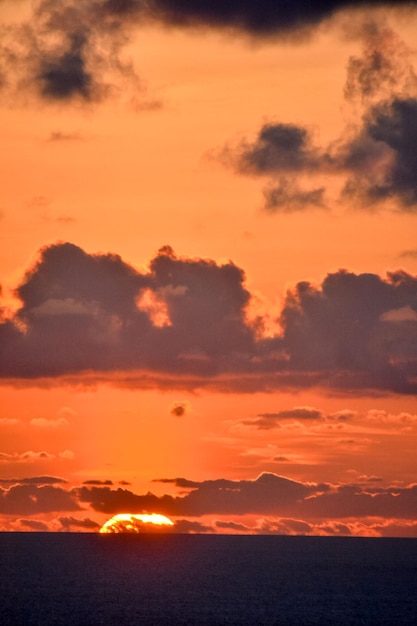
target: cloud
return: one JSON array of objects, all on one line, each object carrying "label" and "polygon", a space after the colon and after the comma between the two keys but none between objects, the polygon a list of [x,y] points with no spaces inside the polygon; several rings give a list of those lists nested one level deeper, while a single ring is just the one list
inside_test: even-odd
[{"label": "cloud", "polygon": [[[330,381],[334,374],[338,378],[337,387],[355,385],[354,379],[361,378],[364,386],[384,388],[387,384],[392,390],[404,393],[412,393],[413,386],[412,379],[417,355],[414,349],[417,325],[414,321],[404,320],[385,321],[383,317],[385,312],[410,306],[414,311],[416,307],[415,294],[417,280],[402,272],[391,272],[385,280],[373,274],[355,274],[342,270],[327,276],[319,288],[308,282],[301,282],[292,290],[288,292],[281,314],[280,321],[283,328],[283,343],[286,347],[293,367],[299,371],[326,371]],[[346,377],[344,383],[339,377],[343,371]]]},{"label": "cloud", "polygon": [[0,513],[9,515],[14,514],[23,515],[52,512],[80,510],[80,507],[73,495],[69,492],[61,487],[47,484],[28,484],[16,484],[7,489],[0,488]]},{"label": "cloud", "polygon": [[[46,513],[60,514],[48,528],[54,530],[98,530],[99,524],[88,517],[78,519],[71,514],[76,511],[86,511],[88,505],[93,512],[112,515],[128,511],[132,514],[160,513],[173,518],[175,532],[242,532],[254,534],[286,534],[414,536],[416,531],[414,513],[417,502],[417,485],[386,485],[378,476],[358,476],[358,482],[345,484],[315,483],[297,481],[271,473],[264,473],[252,480],[237,480],[223,479],[195,481],[184,478],[163,479],[159,482],[176,486],[181,492],[177,496],[146,494],[141,495],[128,490],[104,485],[85,484],[71,488],[41,482],[42,477],[23,480],[19,483],[0,488],[0,513],[6,515],[35,516]],[[33,530],[37,528],[28,524]]]},{"label": "cloud", "polygon": [[413,259],[417,258],[417,249],[412,249],[408,250],[405,250],[399,254],[400,258],[409,258]]},{"label": "cloud", "polygon": [[71,516],[62,516],[57,519],[61,525],[63,530],[67,532],[75,530],[78,531],[81,529],[88,531],[94,532],[99,530],[100,524],[88,518],[79,519]]},{"label": "cloud", "polygon": [[322,419],[323,415],[321,411],[313,407],[305,406],[297,406],[292,409],[288,410],[282,410],[275,413],[263,413],[258,415],[259,417],[269,419],[298,419],[305,420],[303,419],[311,420],[309,419],[315,420]]},{"label": "cloud", "polygon": [[354,102],[368,105],[373,102],[410,92],[416,87],[416,76],[411,62],[412,55],[411,51],[394,31],[387,24],[380,16],[378,20],[367,17],[361,23],[346,24],[347,31],[356,39],[360,39],[363,43],[362,55],[350,57],[347,68],[347,74],[344,94],[346,99]]},{"label": "cloud", "polygon": [[41,476],[39,477],[33,477],[17,479],[18,478],[4,479],[0,479],[0,484],[12,485],[17,484],[45,485],[50,484],[62,484],[68,482],[62,478],[47,476]]},{"label": "cloud", "polygon": [[[90,369],[117,371],[145,367],[158,371],[212,375],[221,368],[229,369],[228,361],[239,360],[239,354],[252,350],[253,334],[245,322],[245,308],[251,296],[245,288],[243,272],[231,263],[219,265],[210,260],[177,258],[169,248],[162,249],[152,261],[147,275],[137,272],[115,255],[88,255],[73,244],[59,244],[42,249],[39,261],[28,273],[16,293],[23,303],[15,319],[22,331],[8,320],[0,326],[4,338],[0,368],[18,376],[53,376]],[[161,326],[149,312],[138,305],[141,293],[151,290],[165,306],[170,323]]]},{"label": "cloud", "polygon": [[[273,336],[261,337],[247,314],[252,297],[246,286],[244,272],[231,262],[221,265],[206,259],[177,257],[167,245],[152,259],[147,270],[140,273],[115,254],[88,254],[73,244],[63,243],[44,248],[16,291],[22,304],[13,317],[0,322],[0,377],[9,382],[51,385],[64,379],[70,384],[105,382],[124,387],[158,388],[193,390],[204,387],[221,391],[250,391],[301,388],[316,386],[348,392],[353,389],[410,394],[416,392],[417,334],[416,278],[401,270],[389,273],[385,279],[375,274],[355,274],[344,269],[327,275],[320,285],[302,280],[286,292],[279,318],[279,333]],[[164,308],[169,324],[159,324],[153,313],[138,306],[144,291],[153,291]],[[175,415],[188,408],[180,402]]]},{"label": "cloud", "polygon": [[44,532],[48,532],[49,530],[48,524],[42,521],[38,520],[25,519],[21,519],[19,520],[18,520],[20,524],[23,528],[33,530],[31,531]]},{"label": "cloud", "polygon": [[97,486],[100,485],[109,486],[113,485],[113,482],[110,480],[99,480],[93,479],[91,480],[83,481],[82,485],[93,485]]},{"label": "cloud", "polygon": [[83,141],[87,138],[83,134],[76,132],[52,131],[48,138],[48,142],[56,143],[63,142],[79,141]]},{"label": "cloud", "polygon": [[29,21],[3,27],[0,55],[0,73],[3,90],[15,100],[25,101],[34,96],[46,103],[87,103],[98,102],[118,92],[127,84],[134,90],[139,88],[139,82],[130,61],[123,59],[122,51],[129,39],[130,25],[128,20],[124,21],[118,18],[117,11],[112,11],[107,0],[63,0],[57,3],[52,0],[35,0]]},{"label": "cloud", "polygon": [[[44,103],[94,103],[129,89],[141,94],[142,88],[131,61],[125,58],[125,48],[143,25],[151,23],[185,29],[208,28],[225,30],[247,35],[260,40],[271,37],[298,40],[343,9],[352,9],[352,3],[344,0],[315,3],[306,3],[301,0],[288,3],[271,0],[255,1],[235,0],[224,3],[210,1],[188,2],[181,0],[63,0],[35,0],[30,18],[25,23],[4,25],[0,50],[0,85],[10,98],[27,100],[34,96]],[[136,105],[136,109],[157,108],[161,103],[145,98]],[[354,3],[356,8],[368,7],[366,0]],[[386,7],[388,3],[381,1],[372,4]],[[411,6],[416,3],[403,1],[403,6]],[[398,2],[390,6],[398,6]]]},{"label": "cloud", "polygon": [[[145,10],[146,17],[182,28],[191,27],[207,27],[233,30],[247,33],[253,36],[260,38],[271,36],[285,36],[289,34],[312,29],[332,16],[338,11],[352,7],[352,3],[345,0],[326,1],[319,4],[315,3],[307,3],[300,0],[295,0],[290,3],[271,0],[264,0],[260,2],[255,0],[231,0],[226,3],[207,0],[196,2],[184,2],[184,0],[151,0],[145,3],[141,0],[125,0],[121,3],[116,0],[106,0],[106,7],[130,18]],[[358,7],[367,7],[369,3],[365,1],[354,3]],[[372,4],[388,6],[386,2],[377,2]]]},{"label": "cloud", "polygon": [[36,452],[32,451],[28,451],[21,453],[10,453],[0,452],[0,462],[7,463],[24,463],[38,461],[47,461],[53,459],[54,455],[49,453],[45,451]]},{"label": "cloud", "polygon": [[325,191],[325,187],[320,187],[315,189],[305,190],[301,189],[295,179],[280,177],[278,182],[265,188],[263,194],[265,200],[264,207],[267,212],[273,213],[277,212],[292,213],[315,207],[320,208],[326,208],[326,202],[324,197]]},{"label": "cloud", "polygon": [[5,426],[16,426],[22,423],[20,419],[16,418],[0,418],[0,427]]},{"label": "cloud", "polygon": [[[14,464],[17,463],[29,463],[49,461],[57,457],[63,459],[74,459],[74,452],[70,450],[59,451],[57,455],[42,451],[37,452],[30,450],[20,453],[15,452],[13,453],[0,452],[0,463]],[[43,425],[42,428],[46,428]]]},{"label": "cloud", "polygon": [[[128,510],[133,513],[152,511],[171,516],[199,517],[207,515],[249,515],[280,516],[310,522],[321,520],[335,520],[373,517],[412,520],[417,502],[417,485],[402,487],[377,487],[368,482],[364,484],[344,484],[340,485],[304,483],[270,473],[264,473],[254,480],[232,480],[222,479],[197,482],[184,479],[166,479],[161,482],[172,483],[180,488],[187,488],[187,493],[180,496],[155,496],[154,494],[138,495],[123,489],[112,490],[106,487],[84,487],[74,490],[81,503],[89,503],[94,511],[112,514]],[[301,527],[293,526],[293,531],[301,532]]]},{"label": "cloud", "polygon": [[175,525],[174,530],[175,533],[194,534],[209,533],[213,533],[213,526],[209,524],[205,524],[195,520],[180,519],[175,521]]},{"label": "cloud", "polygon": [[363,55],[349,59],[345,92],[345,99],[354,106],[354,118],[339,138],[327,145],[321,146],[315,143],[309,128],[278,120],[264,123],[253,140],[243,139],[234,146],[226,145],[217,158],[235,169],[239,174],[266,177],[269,181],[264,190],[264,209],[271,213],[289,213],[318,207],[325,208],[329,202],[327,186],[320,183],[321,178],[331,176],[343,183],[339,199],[363,209],[375,209],[392,204],[399,210],[413,212],[417,211],[417,163],[415,147],[417,143],[417,78],[411,63],[411,53],[392,30],[381,20],[366,19],[356,36],[363,40]]},{"label": "cloud", "polygon": [[176,486],[190,489],[189,493],[180,497],[166,496],[158,497],[150,493],[144,496],[140,496],[126,490],[94,487],[80,487],[77,492],[80,502],[88,502],[94,510],[107,513],[114,513],[128,510],[132,512],[153,511],[157,513],[163,512],[168,515],[181,516],[200,516],[208,514],[234,514],[241,515],[249,513],[273,512],[286,507],[300,499],[327,487],[323,485],[319,487],[307,485],[272,474],[263,474],[254,481],[233,481],[222,479],[197,482],[180,479],[161,481],[165,482],[173,482]]},{"label": "cloud", "polygon": [[67,426],[69,423],[65,418],[61,417],[56,419],[36,418],[33,418],[30,422],[31,425],[42,429],[46,429],[50,428],[55,429]]},{"label": "cloud", "polygon": [[[280,428],[280,420],[319,420],[324,418],[322,412],[312,407],[306,407],[295,407],[292,409],[279,411],[275,413],[264,413],[258,414],[256,418],[250,418],[243,420],[239,423],[244,426],[254,427],[261,430],[267,430],[275,428]],[[289,460],[278,456],[275,460]]]}]

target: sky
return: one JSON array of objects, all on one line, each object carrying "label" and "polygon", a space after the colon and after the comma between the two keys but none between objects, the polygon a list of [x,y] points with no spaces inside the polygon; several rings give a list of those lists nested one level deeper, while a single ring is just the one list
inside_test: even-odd
[{"label": "sky", "polygon": [[417,490],[415,453],[417,441],[417,26],[417,2],[328,2],[129,0],[0,0],[0,176],[0,531],[97,531],[113,514],[162,514],[173,520],[173,532],[390,536],[417,537]]}]

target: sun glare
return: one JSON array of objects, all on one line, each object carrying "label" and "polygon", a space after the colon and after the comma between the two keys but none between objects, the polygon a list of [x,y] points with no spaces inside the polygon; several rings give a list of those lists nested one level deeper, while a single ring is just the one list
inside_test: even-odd
[{"label": "sun glare", "polygon": [[122,513],[114,516],[103,524],[99,531],[101,533],[135,533],[146,532],[153,529],[159,529],[171,527],[175,524],[167,517],[163,515],[154,513],[150,514],[138,514]]}]

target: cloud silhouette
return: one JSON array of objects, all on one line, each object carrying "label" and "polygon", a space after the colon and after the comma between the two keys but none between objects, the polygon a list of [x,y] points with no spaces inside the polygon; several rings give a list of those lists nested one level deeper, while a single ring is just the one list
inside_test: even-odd
[{"label": "cloud silhouette", "polygon": [[0,488],[0,513],[9,515],[13,514],[26,515],[41,513],[79,510],[80,507],[73,495],[63,488],[51,485],[27,484],[16,484],[7,489]]},{"label": "cloud silhouette", "polygon": [[333,520],[374,517],[412,520],[417,502],[417,487],[413,485],[404,487],[375,487],[368,483],[363,485],[357,484],[333,485],[326,483],[303,483],[270,473],[264,473],[254,480],[232,480],[222,479],[197,482],[184,479],[166,479],[161,482],[173,484],[182,489],[187,486],[187,493],[180,496],[156,496],[150,493],[141,496],[122,489],[113,490],[103,487],[83,487],[75,491],[81,503],[89,503],[93,510],[110,514],[128,510],[133,513],[152,511],[172,516],[199,517],[206,515],[257,515],[291,517],[301,520]]},{"label": "cloud silhouette", "polygon": [[[174,485],[181,490],[179,495],[137,494],[129,490],[101,485],[82,485],[78,487],[67,487],[30,483],[28,478],[6,489],[0,486],[0,513],[6,515],[13,527],[13,516],[34,516],[44,513],[55,513],[59,515],[43,529],[37,520],[27,519],[23,525],[19,519],[19,526],[32,530],[97,531],[101,525],[89,517],[77,518],[71,514],[76,511],[90,511],[111,516],[128,511],[132,514],[160,513],[172,517],[174,532],[242,532],[256,534],[293,534],[403,536],[415,536],[416,530],[414,510],[417,504],[417,485],[384,485],[378,477],[359,477],[359,481],[347,484],[301,482],[271,473],[264,473],[252,480],[235,480],[223,479],[195,481],[184,478],[162,479],[158,482]],[[240,516],[256,516],[250,523]]]},{"label": "cloud silhouette", "polygon": [[[415,375],[417,356],[417,278],[401,270],[388,273],[386,279],[374,274],[355,274],[344,269],[327,275],[320,286],[303,280],[287,291],[279,318],[280,333],[272,337],[260,337],[246,314],[252,296],[246,287],[244,272],[231,262],[221,265],[206,259],[177,257],[169,246],[163,247],[151,261],[147,271],[138,272],[115,254],[90,255],[71,243],[53,245],[42,249],[38,261],[26,274],[16,293],[22,304],[14,316],[0,322],[0,375],[3,380],[27,381],[33,384],[66,376],[74,382],[100,380],[123,386],[193,389],[204,387],[225,391],[249,391],[318,386],[342,391],[371,390],[409,394],[416,391]],[[147,293],[152,306],[143,306],[143,293]]]},{"label": "cloud silhouette", "polygon": [[0,479],[0,484],[7,485],[25,484],[38,485],[44,485],[65,484],[67,481],[61,478],[48,476],[41,476],[39,477],[19,478]]},{"label": "cloud silhouette", "polygon": [[228,145],[219,153],[219,159],[243,175],[266,177],[270,180],[264,190],[264,208],[271,213],[300,211],[316,207],[325,208],[329,203],[327,188],[319,182],[321,175],[332,176],[344,182],[340,198],[360,208],[378,208],[391,202],[397,209],[409,212],[417,211],[416,161],[417,117],[417,77],[411,63],[411,53],[392,30],[382,21],[366,20],[356,35],[364,41],[362,55],[349,60],[345,90],[345,99],[355,105],[355,117],[340,137],[326,146],[316,145],[309,129],[299,125],[277,121],[264,123],[253,140],[244,139],[233,146]]}]

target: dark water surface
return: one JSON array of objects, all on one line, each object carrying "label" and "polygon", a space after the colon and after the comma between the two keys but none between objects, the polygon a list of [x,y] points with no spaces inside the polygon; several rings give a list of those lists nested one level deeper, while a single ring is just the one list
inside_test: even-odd
[{"label": "dark water surface", "polygon": [[215,625],[386,625],[417,625],[417,539],[380,539],[316,537],[181,535],[124,535],[20,533],[0,533],[0,625],[84,626]]}]

